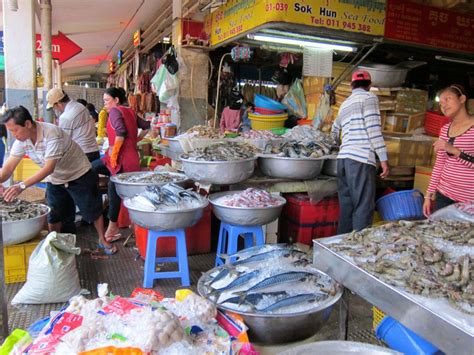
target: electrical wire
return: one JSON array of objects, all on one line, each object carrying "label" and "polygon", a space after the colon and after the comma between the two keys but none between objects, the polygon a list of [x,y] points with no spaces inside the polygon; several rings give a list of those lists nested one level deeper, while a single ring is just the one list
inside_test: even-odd
[{"label": "electrical wire", "polygon": [[220,80],[222,65],[223,61],[226,56],[231,56],[231,53],[226,53],[221,58],[218,70],[217,92],[216,97],[216,102],[215,106],[214,117],[213,128],[216,128],[217,116],[218,107],[220,88]]}]

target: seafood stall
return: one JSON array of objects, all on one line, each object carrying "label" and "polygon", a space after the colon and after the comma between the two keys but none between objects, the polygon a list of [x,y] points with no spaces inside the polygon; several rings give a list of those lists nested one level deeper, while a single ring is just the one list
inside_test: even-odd
[{"label": "seafood stall", "polygon": [[211,269],[200,278],[198,284],[198,291],[202,297],[216,304],[218,309],[235,313],[241,316],[248,327],[249,340],[265,344],[278,344],[292,342],[310,337],[319,331],[328,319],[334,305],[342,295],[342,288],[328,276],[312,266],[309,254],[295,247],[281,244],[254,247],[243,250],[235,254],[236,260],[233,264],[227,264]]},{"label": "seafood stall", "polygon": [[474,334],[473,311],[473,285],[474,223],[448,220],[437,221],[402,221],[364,230],[346,235],[314,240],[314,265],[357,294],[406,326],[445,352],[459,354],[471,354]]}]

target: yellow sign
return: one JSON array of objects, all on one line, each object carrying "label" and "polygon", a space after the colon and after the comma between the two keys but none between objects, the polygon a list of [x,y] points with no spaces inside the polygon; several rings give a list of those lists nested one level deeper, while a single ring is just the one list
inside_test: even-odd
[{"label": "yellow sign", "polygon": [[205,20],[205,30],[210,36],[210,44],[215,45],[249,31],[261,25],[273,22],[281,22],[354,32],[377,36],[383,36],[384,32],[386,0],[304,0],[300,1],[288,0],[229,0],[226,4],[207,16]]},{"label": "yellow sign", "polygon": [[141,30],[139,29],[133,33],[133,43],[134,47],[140,46],[141,42]]}]

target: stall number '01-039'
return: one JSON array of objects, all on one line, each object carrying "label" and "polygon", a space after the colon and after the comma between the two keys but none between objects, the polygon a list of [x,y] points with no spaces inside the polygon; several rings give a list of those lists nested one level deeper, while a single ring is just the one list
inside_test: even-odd
[{"label": "stall number '01-039'", "polygon": [[[288,9],[288,4],[284,3],[277,3],[271,4],[273,3],[268,3],[265,5],[265,9],[267,12],[274,11],[287,11]],[[298,2],[294,4],[294,11],[297,12],[312,14],[312,6],[308,5],[303,5]]]}]

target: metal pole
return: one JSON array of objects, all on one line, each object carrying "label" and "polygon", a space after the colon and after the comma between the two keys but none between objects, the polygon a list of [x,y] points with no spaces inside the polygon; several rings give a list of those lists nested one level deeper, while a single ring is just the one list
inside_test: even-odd
[{"label": "metal pole", "polygon": [[8,321],[7,298],[6,300],[5,285],[4,264],[3,241],[3,221],[1,216],[0,219],[0,276],[0,304],[2,308],[2,320],[0,332],[0,336],[4,339],[3,340],[7,338],[9,334]]},{"label": "metal pole", "polygon": [[46,94],[53,86],[52,69],[53,65],[52,60],[52,11],[51,0],[40,0],[41,20],[41,30],[42,52],[42,65],[44,82],[43,89],[43,113],[45,122],[52,122],[53,120],[52,111],[46,110]]}]

